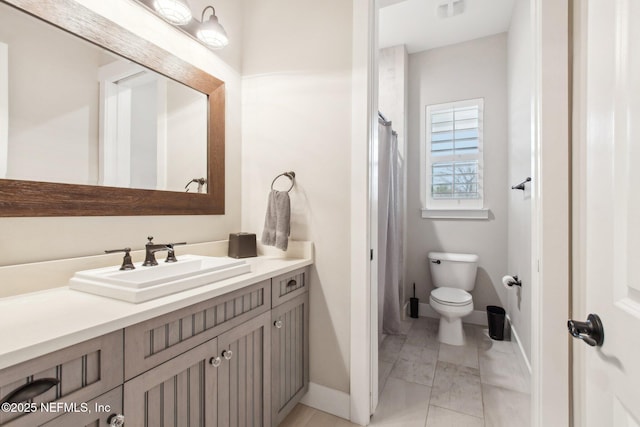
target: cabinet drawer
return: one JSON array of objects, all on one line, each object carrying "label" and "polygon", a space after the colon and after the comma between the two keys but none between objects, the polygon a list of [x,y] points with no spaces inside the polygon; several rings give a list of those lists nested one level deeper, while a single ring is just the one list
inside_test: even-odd
[{"label": "cabinet drawer", "polygon": [[86,407],[92,412],[68,413],[57,418],[43,425],[43,427],[67,427],[71,426],[86,427],[109,427],[109,421],[111,416],[122,414],[122,386],[115,389],[88,402]]},{"label": "cabinet drawer", "polygon": [[125,329],[125,379],[130,379],[224,332],[270,309],[271,294],[270,279],[259,283],[185,308],[132,326]]},{"label": "cabinet drawer", "polygon": [[308,291],[309,269],[310,268],[306,267],[272,278],[272,308],[294,298]]},{"label": "cabinet drawer", "polygon": [[[123,382],[123,332],[120,330],[113,333],[81,343],[5,369],[0,372],[0,398],[4,400],[10,394],[39,379],[49,378],[59,380],[58,384],[27,401],[38,404],[56,401],[68,403],[85,403],[107,391],[113,389]],[[32,413],[22,414],[7,412],[0,412],[0,426],[9,426],[14,427],[39,425],[60,415],[60,413],[37,411]]]}]

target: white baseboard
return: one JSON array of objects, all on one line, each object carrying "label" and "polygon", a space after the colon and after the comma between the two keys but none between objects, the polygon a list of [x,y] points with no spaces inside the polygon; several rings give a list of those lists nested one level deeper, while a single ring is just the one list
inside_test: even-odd
[{"label": "white baseboard", "polygon": [[[488,326],[486,311],[475,310],[470,314],[462,319],[464,323],[472,324],[482,326]],[[427,303],[419,303],[419,316],[423,317],[427,317],[439,319],[440,315]]]},{"label": "white baseboard", "polygon": [[308,392],[302,397],[301,402],[306,405],[341,418],[348,420],[350,419],[350,395],[341,391],[330,388],[316,383],[310,382]]},{"label": "white baseboard", "polygon": [[526,366],[530,375],[532,374],[532,368],[529,360],[527,357],[518,334],[511,321],[509,315],[506,315],[510,326],[511,331],[511,335],[515,340],[520,351],[520,355]]}]

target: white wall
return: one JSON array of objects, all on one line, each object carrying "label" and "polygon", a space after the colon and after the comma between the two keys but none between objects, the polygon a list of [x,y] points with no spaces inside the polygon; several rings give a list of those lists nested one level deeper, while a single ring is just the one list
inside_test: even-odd
[{"label": "white wall", "polygon": [[[312,382],[349,393],[350,245],[350,191],[351,109],[351,57],[352,3],[341,0],[321,2],[301,2],[296,0],[252,1],[246,3],[243,70],[242,231],[261,233],[271,180],[280,173],[291,170],[296,172],[296,187],[290,192],[292,209],[291,238],[297,240],[313,240],[316,250],[316,262],[312,270],[310,293],[310,378]],[[286,189],[289,183],[285,180],[276,185],[280,189]]]},{"label": "white wall", "polygon": [[[472,253],[478,254],[480,259],[475,289],[472,293],[475,310],[484,311],[486,305],[504,305],[506,301],[506,291],[501,283],[501,277],[505,274],[507,265],[507,134],[506,33],[409,55],[409,124],[407,166],[408,175],[407,190],[407,249],[406,294],[414,281],[417,289],[417,297],[424,303],[428,303],[428,296],[432,288],[427,259],[428,252],[433,251]],[[421,218],[420,185],[420,144],[424,134],[424,117],[426,105],[474,98],[484,98],[484,189],[485,207],[490,209],[490,220],[437,220]]]},{"label": "white wall", "polygon": [[[520,182],[531,175],[532,123],[531,119],[532,75],[533,58],[529,0],[519,0],[515,2],[508,38],[509,136],[508,151],[508,182],[512,185]],[[531,185],[527,183],[525,192],[508,190],[508,274],[517,275],[522,282],[523,287],[509,290],[506,310],[519,337],[527,358],[531,361],[531,194]]]},{"label": "white wall", "polygon": [[98,108],[99,95],[96,77],[101,58],[100,50],[55,28],[41,25],[40,21],[26,15],[3,3],[0,7],[0,41],[8,45],[8,73],[9,77],[8,110],[9,116],[7,178],[89,184],[97,182]]},{"label": "white wall", "polygon": [[[5,265],[47,260],[102,253],[104,249],[118,248],[129,246],[135,249],[141,249],[146,241],[146,235],[154,235],[159,242],[174,241],[186,241],[190,243],[226,239],[229,233],[240,230],[240,127],[241,121],[240,98],[240,77],[236,69],[223,61],[214,53],[151,14],[144,8],[128,0],[115,0],[107,2],[100,0],[79,0],[78,2],[205,71],[225,81],[226,91],[226,155],[225,159],[226,215],[208,216],[91,217],[25,218],[0,218],[0,262]],[[241,14],[237,13],[237,22],[225,16],[225,24],[228,28],[241,27],[242,23]],[[24,292],[37,289],[47,285],[42,283],[31,283],[24,286]],[[227,55],[234,53],[228,50]]]}]

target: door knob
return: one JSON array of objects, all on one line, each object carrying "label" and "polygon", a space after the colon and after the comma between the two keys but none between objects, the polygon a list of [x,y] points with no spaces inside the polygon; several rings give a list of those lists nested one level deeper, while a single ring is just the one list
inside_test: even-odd
[{"label": "door knob", "polygon": [[594,314],[589,314],[586,322],[568,320],[567,325],[570,334],[574,337],[582,340],[591,346],[602,346],[604,341],[604,332],[602,323],[598,315]]}]

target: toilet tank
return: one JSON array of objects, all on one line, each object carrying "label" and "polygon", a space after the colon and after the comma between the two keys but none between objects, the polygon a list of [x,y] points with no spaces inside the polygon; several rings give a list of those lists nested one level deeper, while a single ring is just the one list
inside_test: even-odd
[{"label": "toilet tank", "polygon": [[435,287],[449,287],[462,289],[466,291],[470,291],[474,289],[478,261],[479,257],[474,254],[465,254],[434,252],[430,252],[428,255],[431,274],[432,282]]}]

